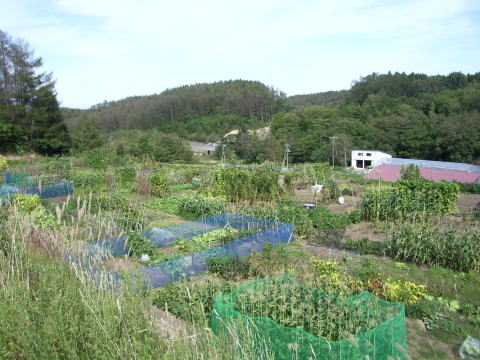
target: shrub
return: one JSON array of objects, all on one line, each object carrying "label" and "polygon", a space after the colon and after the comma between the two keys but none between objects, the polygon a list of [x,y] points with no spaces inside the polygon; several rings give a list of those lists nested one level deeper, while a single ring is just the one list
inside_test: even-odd
[{"label": "shrub", "polygon": [[348,214],[348,216],[349,218],[351,223],[354,224],[360,223],[362,219],[362,214],[360,210],[356,209],[352,211]]},{"label": "shrub", "polygon": [[8,162],[6,158],[2,156],[0,156],[0,171],[4,171],[9,169]]},{"label": "shrub", "polygon": [[250,264],[248,258],[236,257],[225,257],[223,258],[211,258],[207,259],[207,271],[222,277],[223,279],[228,280],[234,280],[248,277],[250,270]]},{"label": "shrub", "polygon": [[15,193],[13,199],[14,199],[14,203],[18,210],[27,213],[29,213],[35,210],[40,207],[40,199],[38,195],[31,195],[19,193]]},{"label": "shrub", "polygon": [[74,182],[76,188],[80,188],[86,191],[98,191],[103,189],[105,185],[105,175],[103,172],[99,172],[90,170],[83,170],[75,169],[74,171],[67,175],[67,179]]},{"label": "shrub", "polygon": [[401,173],[401,179],[408,180],[417,180],[421,178],[420,174],[420,170],[419,167],[414,164],[411,164],[407,166],[402,166],[400,171]]},{"label": "shrub", "polygon": [[437,265],[459,271],[478,271],[480,267],[480,234],[478,231],[450,228],[444,229],[436,228],[428,224],[416,226],[411,224],[408,224],[395,231],[387,242],[387,248],[390,255],[394,258],[432,266]]},{"label": "shrub", "polygon": [[334,246],[340,246],[340,242],[344,235],[347,227],[351,222],[348,216],[342,214],[338,214],[331,211],[324,207],[318,207],[314,210],[310,210],[308,213],[312,221],[314,228],[318,230],[317,239],[313,242]]},{"label": "shrub", "polygon": [[164,171],[156,170],[152,175],[150,179],[151,188],[152,190],[152,194],[159,197],[162,197],[166,195],[168,190],[168,185],[167,187],[168,179],[166,174]]},{"label": "shrub", "polygon": [[123,166],[116,169],[116,173],[117,181],[120,185],[125,186],[126,186],[134,182],[136,177],[136,172],[135,168],[131,165],[125,165],[127,166]]},{"label": "shrub", "polygon": [[105,170],[111,162],[112,155],[107,150],[98,148],[93,150],[88,151],[83,154],[83,159],[85,160],[85,164],[89,167],[93,169],[100,170]]},{"label": "shrub", "polygon": [[204,216],[208,216],[222,213],[226,211],[226,206],[223,199],[205,196],[197,195],[186,195],[178,198],[178,211],[181,216],[185,218],[198,218]]},{"label": "shrub", "polygon": [[155,244],[144,236],[138,233],[134,232],[130,232],[127,236],[126,243],[127,248],[128,247],[129,251],[129,255],[133,256],[138,258],[145,254],[149,255],[150,257],[154,255],[156,248]]},{"label": "shrub", "polygon": [[388,277],[383,284],[383,288],[384,296],[387,300],[395,302],[403,302],[407,304],[411,304],[416,303],[424,298],[427,294],[425,285],[419,285],[409,281],[399,280],[395,280]]}]

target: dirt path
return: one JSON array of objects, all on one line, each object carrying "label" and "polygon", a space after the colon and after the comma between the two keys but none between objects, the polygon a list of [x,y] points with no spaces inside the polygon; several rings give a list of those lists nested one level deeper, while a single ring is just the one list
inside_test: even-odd
[{"label": "dirt path", "polygon": [[472,209],[479,203],[480,203],[480,194],[460,194],[460,197],[458,201],[458,207],[460,212],[466,212]]}]

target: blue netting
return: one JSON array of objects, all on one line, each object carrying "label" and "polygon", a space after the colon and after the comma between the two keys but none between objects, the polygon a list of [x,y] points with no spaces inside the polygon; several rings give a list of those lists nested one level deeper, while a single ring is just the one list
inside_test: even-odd
[{"label": "blue netting", "polygon": [[[174,259],[143,268],[147,282],[154,288],[162,286],[172,282],[188,278],[205,272],[207,259],[214,257],[231,257],[246,256],[255,251],[262,251],[266,243],[276,246],[282,244],[286,244],[293,240],[293,225],[269,220],[260,219],[240,214],[223,213],[223,214],[206,217],[193,221],[162,228],[155,228],[142,234],[155,243],[157,247],[164,247],[170,245],[178,238],[190,238],[217,229],[229,226],[239,231],[256,231],[254,234],[236,239],[226,244]],[[86,259],[104,259],[108,254],[119,256],[127,254],[126,237],[122,236],[89,243]]]},{"label": "blue netting", "polygon": [[145,275],[151,286],[155,288],[163,286],[169,283],[192,277],[200,274],[206,271],[206,267],[207,259],[215,257],[231,257],[246,256],[250,254],[254,251],[262,251],[265,244],[269,243],[273,246],[289,243],[293,238],[293,226],[290,224],[282,224],[275,228],[237,239],[229,243],[189,255],[167,261],[147,267],[143,269]]},{"label": "blue netting", "polygon": [[2,185],[0,188],[0,197],[3,199],[7,199],[17,192],[32,195],[37,195],[43,199],[52,198],[60,196],[72,195],[74,191],[74,186],[73,182],[65,182],[61,180],[38,177],[32,177],[25,173],[5,172],[5,183],[8,185]]},{"label": "blue netting", "polygon": [[[149,239],[155,244],[157,248],[166,247],[181,238],[189,239],[195,236],[228,226],[232,227],[240,232],[252,230],[262,231],[278,227],[280,223],[274,221],[259,219],[253,217],[240,214],[225,213],[201,218],[197,220],[170,226],[163,228],[155,228],[150,231],[144,232],[143,235]],[[119,256],[127,254],[128,250],[125,243],[127,238],[123,235],[122,236],[109,238],[89,243],[90,247],[94,248],[99,247],[106,249],[114,256]]]}]

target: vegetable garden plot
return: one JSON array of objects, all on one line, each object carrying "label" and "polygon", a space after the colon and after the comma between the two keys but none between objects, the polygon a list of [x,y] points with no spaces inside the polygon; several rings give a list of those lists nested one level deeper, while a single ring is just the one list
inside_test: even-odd
[{"label": "vegetable garden plot", "polygon": [[[164,247],[171,244],[176,240],[182,238],[190,239],[195,236],[228,226],[240,232],[251,231],[255,233],[236,239],[226,244],[146,267],[143,270],[147,280],[152,287],[159,287],[172,282],[188,278],[206,272],[206,260],[213,257],[246,256],[255,251],[261,251],[267,242],[273,246],[289,243],[293,238],[293,225],[269,220],[264,220],[240,214],[226,213],[207,217],[194,221],[162,228],[156,228],[142,234],[150,240],[158,247]],[[125,235],[118,238],[111,238],[100,241],[89,243],[88,256],[92,258],[105,256],[105,251],[114,256],[120,256],[128,253]]]},{"label": "vegetable garden plot", "polygon": [[240,327],[248,330],[248,334],[253,337],[255,346],[261,349],[267,346],[275,355],[275,359],[290,359],[294,357],[301,359],[333,359],[337,360],[352,359],[406,359],[406,334],[404,305],[400,303],[391,303],[380,299],[366,292],[350,297],[333,296],[316,289],[312,289],[296,281],[288,274],[268,279],[262,279],[242,284],[234,292],[216,297],[212,313],[212,330],[218,335],[229,331],[230,327]]},{"label": "vegetable garden plot", "polygon": [[48,198],[53,198],[59,196],[64,196],[73,194],[74,190],[74,186],[73,182],[66,182],[62,180],[47,178],[29,176],[25,173],[17,173],[7,172],[5,175],[5,182],[7,185],[0,186],[0,196],[2,199],[6,199],[16,193],[22,193],[32,195],[37,195],[41,198],[47,199]]}]

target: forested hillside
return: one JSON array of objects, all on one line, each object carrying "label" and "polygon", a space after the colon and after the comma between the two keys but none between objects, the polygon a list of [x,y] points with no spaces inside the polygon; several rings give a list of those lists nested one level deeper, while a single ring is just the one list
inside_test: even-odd
[{"label": "forested hillside", "polygon": [[[280,112],[274,116],[271,126],[272,134],[269,139],[262,141],[247,133],[242,133],[238,142],[229,144],[232,150],[245,156],[248,161],[257,161],[281,158],[283,144],[287,143],[291,145],[291,160],[295,162],[314,161],[331,161],[333,148],[330,137],[336,137],[335,162],[344,165],[348,163],[350,150],[357,147],[383,149],[398,157],[478,163],[480,159],[480,73],[469,75],[454,73],[447,76],[428,76],[421,74],[389,73],[384,75],[372,74],[357,81],[347,93],[344,102],[338,107],[331,107],[315,105],[297,108],[291,111]],[[277,150],[272,156],[272,148]]]},{"label": "forested hillside", "polygon": [[155,127],[166,132],[174,132],[178,135],[198,140],[218,139],[222,135],[229,130],[236,127],[253,127],[268,123],[279,110],[283,109],[286,96],[281,92],[256,81],[234,80],[205,84],[199,84],[181,87],[167,90],[157,95],[131,97],[118,101],[99,104],[86,111],[81,111],[70,109],[65,109],[64,113],[70,126],[74,127],[82,116],[93,117],[97,119],[105,130],[109,131],[117,129],[150,129]]},{"label": "forested hillside", "polygon": [[338,107],[342,105],[347,96],[348,92],[347,90],[343,90],[339,91],[331,91],[311,94],[303,95],[299,95],[289,96],[286,100],[286,104],[295,108],[308,106],[315,105],[319,105],[333,107]]}]

